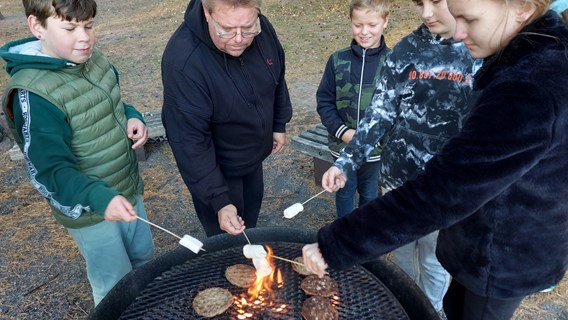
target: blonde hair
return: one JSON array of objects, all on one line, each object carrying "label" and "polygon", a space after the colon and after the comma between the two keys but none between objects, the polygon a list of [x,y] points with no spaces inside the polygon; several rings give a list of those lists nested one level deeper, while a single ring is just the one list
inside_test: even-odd
[{"label": "blonde hair", "polygon": [[226,4],[233,7],[254,7],[260,10],[260,8],[262,4],[262,0],[202,0],[202,4],[205,9],[211,14],[213,10],[216,5],[216,4],[221,3]]},{"label": "blonde hair", "polygon": [[508,6],[510,4],[513,2],[517,2],[521,4],[531,5],[535,10],[535,11],[531,17],[525,21],[525,25],[529,24],[535,20],[542,16],[549,10],[549,5],[550,7],[551,0],[504,0]]},{"label": "blonde hair", "polygon": [[390,8],[388,0],[351,0],[349,7],[349,18],[351,19],[354,10],[373,10],[379,12],[383,18],[388,17]]}]

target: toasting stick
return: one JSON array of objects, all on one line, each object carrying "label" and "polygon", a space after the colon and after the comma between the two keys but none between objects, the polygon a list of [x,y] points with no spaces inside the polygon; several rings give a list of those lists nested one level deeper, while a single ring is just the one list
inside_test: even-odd
[{"label": "toasting stick", "polygon": [[[243,247],[243,252],[246,258],[253,259],[263,259],[268,256],[268,254],[262,245],[256,245],[248,244]],[[269,255],[270,257],[281,260],[301,265],[303,265],[303,264],[296,261],[294,261],[281,257],[273,255]]]},{"label": "toasting stick", "polygon": [[292,263],[302,266],[304,266],[304,267],[306,266],[302,263],[296,261],[281,257],[273,255],[270,255],[270,257],[281,260]]},{"label": "toasting stick", "polygon": [[303,205],[310,201],[311,200],[325,192],[327,190],[322,190],[322,191],[315,195],[310,198],[304,202],[302,203],[296,203],[289,207],[284,210],[284,217],[290,219],[297,215],[300,212],[304,210],[304,209]]},{"label": "toasting stick", "polygon": [[[267,253],[262,245],[252,245],[248,237],[244,231],[243,232],[243,233],[249,244],[244,246],[243,248],[243,252],[246,258],[253,259],[264,259],[267,255]],[[270,255],[270,257],[288,262],[304,266],[302,263],[281,257],[273,255]]]},{"label": "toasting stick", "polygon": [[187,234],[182,237],[179,236],[167,230],[166,229],[155,224],[138,216],[136,216],[138,219],[143,221],[172,235],[181,240],[178,242],[183,246],[189,249],[193,252],[197,254],[200,250],[205,251],[207,251],[206,250],[202,248],[203,244],[201,241]]},{"label": "toasting stick", "polygon": [[245,237],[249,245],[251,245],[251,243],[247,235],[243,229],[243,234]]}]

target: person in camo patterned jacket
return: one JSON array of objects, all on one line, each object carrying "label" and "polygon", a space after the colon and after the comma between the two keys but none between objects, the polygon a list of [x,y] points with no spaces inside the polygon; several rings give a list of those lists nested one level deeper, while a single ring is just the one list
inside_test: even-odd
[{"label": "person in camo patterned jacket", "polygon": [[[380,177],[383,194],[402,185],[405,181],[415,178],[424,168],[426,162],[439,152],[446,141],[458,132],[471,105],[473,75],[482,63],[470,57],[463,43],[452,39],[456,24],[447,7],[446,1],[415,1],[417,10],[424,24],[398,42],[385,62],[384,76],[379,83],[372,103],[358,127],[354,138],[341,153],[339,158],[324,176],[339,177],[357,169],[380,142],[383,149],[381,155]],[[442,301],[450,282],[450,276],[438,261],[435,254],[438,230],[393,251],[395,263],[403,269],[420,287],[438,312],[442,311]]]},{"label": "person in camo patterned jacket", "polygon": [[[332,155],[336,160],[340,151],[353,137],[358,123],[371,101],[376,85],[382,74],[382,68],[386,56],[390,51],[384,41],[383,32],[388,23],[389,7],[387,0],[351,0],[349,13],[353,38],[350,46],[334,52],[329,59],[318,89],[316,94],[317,102],[317,110],[323,124],[329,132],[328,145]],[[355,201],[355,192],[359,193],[359,206],[364,204],[376,198],[378,194],[380,148],[375,148],[367,160],[349,179],[345,187],[337,191],[335,196],[337,217],[343,216],[349,213],[354,209]]]}]

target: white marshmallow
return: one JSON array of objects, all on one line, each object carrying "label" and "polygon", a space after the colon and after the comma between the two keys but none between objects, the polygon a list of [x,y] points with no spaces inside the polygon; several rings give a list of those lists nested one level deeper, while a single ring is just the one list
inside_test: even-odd
[{"label": "white marshmallow", "polygon": [[197,254],[201,249],[203,245],[203,243],[199,240],[191,236],[186,234],[180,239],[179,243],[193,252]]},{"label": "white marshmallow", "polygon": [[265,258],[254,258],[252,259],[254,266],[255,266],[257,275],[263,277],[270,275],[272,272],[272,268],[268,262]]},{"label": "white marshmallow", "polygon": [[246,258],[251,259],[264,259],[267,255],[267,253],[265,249],[262,245],[254,245],[248,244],[243,247],[243,253]]},{"label": "white marshmallow", "polygon": [[285,209],[284,212],[284,217],[290,219],[297,215],[300,212],[304,210],[302,203],[296,203],[291,206]]}]

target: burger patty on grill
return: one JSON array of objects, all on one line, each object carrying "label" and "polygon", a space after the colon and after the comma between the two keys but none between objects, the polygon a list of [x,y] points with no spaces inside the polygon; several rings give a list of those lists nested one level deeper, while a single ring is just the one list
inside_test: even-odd
[{"label": "burger patty on grill", "polygon": [[338,286],[335,280],[328,276],[329,275],[324,275],[324,277],[320,278],[317,275],[313,274],[307,276],[302,280],[300,285],[306,294],[311,295],[317,296],[328,297],[332,296],[334,292],[338,291]]},{"label": "burger patty on grill", "polygon": [[225,272],[225,276],[230,283],[236,286],[243,288],[247,288],[251,287],[254,283],[256,279],[256,269],[252,266],[244,264],[236,264],[228,267]]},{"label": "burger patty on grill", "polygon": [[233,302],[233,298],[231,293],[226,289],[218,287],[212,287],[199,292],[194,299],[192,304],[195,312],[204,317],[210,318],[223,313],[231,306]]},{"label": "burger patty on grill", "polygon": [[320,296],[311,296],[304,301],[302,305],[301,313],[302,317],[306,320],[337,320],[339,317],[339,312],[328,299]]}]

